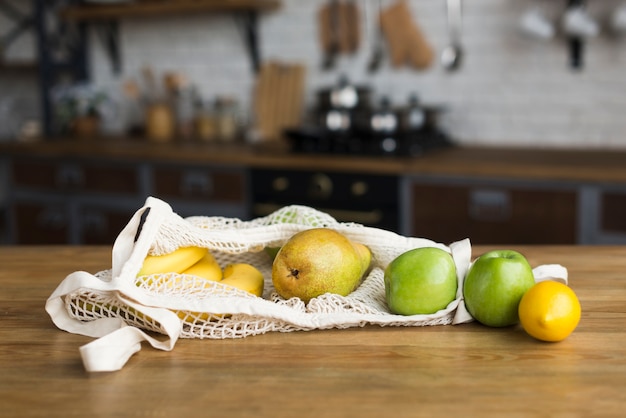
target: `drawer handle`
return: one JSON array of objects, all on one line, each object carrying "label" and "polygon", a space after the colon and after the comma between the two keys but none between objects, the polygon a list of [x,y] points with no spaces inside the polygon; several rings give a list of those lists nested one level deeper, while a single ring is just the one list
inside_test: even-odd
[{"label": "drawer handle", "polygon": [[470,191],[469,208],[469,216],[472,220],[487,222],[504,222],[510,220],[511,214],[511,203],[509,194],[505,191],[499,190],[490,190],[480,189]]},{"label": "drawer handle", "polygon": [[209,197],[213,192],[213,184],[210,176],[209,176],[204,173],[193,172],[189,172],[184,174],[181,184],[181,193],[185,196],[198,196]]},{"label": "drawer handle", "polygon": [[87,213],[83,215],[82,222],[82,227],[84,232],[100,236],[104,236],[108,228],[107,221],[104,215],[100,213]]},{"label": "drawer handle", "polygon": [[67,227],[68,223],[65,213],[62,209],[48,208],[39,213],[37,217],[37,223],[42,229],[51,230],[62,230]]},{"label": "drawer handle", "polygon": [[57,185],[62,188],[67,189],[74,189],[81,188],[84,184],[84,175],[82,171],[79,167],[71,165],[73,166],[65,166],[60,169],[57,173],[56,180]]}]

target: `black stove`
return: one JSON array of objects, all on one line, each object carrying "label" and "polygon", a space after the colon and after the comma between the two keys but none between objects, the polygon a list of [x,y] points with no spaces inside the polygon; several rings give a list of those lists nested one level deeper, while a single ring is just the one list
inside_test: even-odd
[{"label": "black stove", "polygon": [[453,146],[451,139],[444,133],[436,129],[426,129],[416,132],[409,132],[389,134],[372,133],[355,131],[351,132],[335,132],[319,127],[309,127],[307,128],[290,129],[285,132],[293,152],[298,153],[305,153],[359,155],[381,156],[379,155],[411,157],[419,156],[429,151]]},{"label": "black stove", "polygon": [[400,232],[400,181],[398,175],[384,175],[361,173],[347,173],[334,171],[253,169],[250,176],[252,201],[250,216],[253,218],[267,215],[286,205],[306,205],[325,212],[341,222],[355,222],[365,225]]}]

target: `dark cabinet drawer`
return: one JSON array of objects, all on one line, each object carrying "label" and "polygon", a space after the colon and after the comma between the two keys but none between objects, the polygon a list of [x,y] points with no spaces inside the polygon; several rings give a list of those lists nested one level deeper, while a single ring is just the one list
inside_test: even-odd
[{"label": "dark cabinet drawer", "polygon": [[37,244],[41,245],[52,244],[67,244],[69,239],[70,223],[70,215],[65,205],[60,203],[19,202],[11,206],[11,210],[13,214],[13,218],[15,233],[15,244]]},{"label": "dark cabinet drawer", "polygon": [[156,196],[164,199],[173,198],[179,198],[191,200],[241,203],[245,202],[245,178],[243,172],[224,169],[165,167],[154,168],[153,185]]},{"label": "dark cabinet drawer", "polygon": [[473,244],[574,244],[577,240],[577,192],[568,190],[552,190],[525,188],[506,188],[463,185],[416,184],[412,185],[412,235],[432,239],[439,242],[448,243],[469,237]]},{"label": "dark cabinet drawer", "polygon": [[604,192],[601,196],[601,219],[600,223],[602,232],[617,233],[626,233],[626,192]]},{"label": "dark cabinet drawer", "polygon": [[81,208],[79,217],[80,219],[80,228],[79,239],[81,243],[89,245],[112,245],[119,234],[132,217],[134,210],[127,210],[115,208],[111,208],[97,207],[88,205]]},{"label": "dark cabinet drawer", "polygon": [[122,193],[131,194],[139,192],[139,184],[137,170],[132,166],[126,166],[106,163],[90,162],[75,162],[71,161],[65,162],[51,161],[44,159],[31,158],[33,159],[18,159],[12,162],[12,177],[15,187],[64,192]]}]

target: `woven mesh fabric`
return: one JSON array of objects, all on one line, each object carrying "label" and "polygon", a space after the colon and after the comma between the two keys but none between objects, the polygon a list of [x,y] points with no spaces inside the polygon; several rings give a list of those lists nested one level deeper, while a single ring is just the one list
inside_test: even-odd
[{"label": "woven mesh fabric", "polygon": [[[329,328],[343,328],[376,324],[383,326],[416,326],[450,324],[459,300],[452,302],[446,309],[431,315],[400,316],[391,314],[386,306],[384,288],[384,267],[399,254],[413,248],[427,246],[447,247],[426,239],[405,237],[392,232],[351,223],[341,223],[324,213],[305,206],[287,206],[265,217],[244,221],[235,218],[194,216],[184,219],[174,213],[167,216],[159,225],[148,253],[156,255],[165,254],[186,246],[198,246],[208,248],[222,267],[234,262],[252,264],[264,274],[266,288],[262,297],[257,297],[241,290],[194,276],[169,273],[140,278],[130,275],[121,279],[131,281],[159,307],[174,311],[181,320],[181,338],[238,338],[274,331],[285,332]],[[271,278],[272,260],[263,248],[282,246],[294,233],[313,227],[326,227],[336,229],[354,241],[367,245],[373,253],[372,269],[353,293],[345,297],[334,294],[325,294],[305,304],[298,298],[285,300],[275,292]],[[119,317],[130,325],[150,331],[163,332],[158,321],[127,305],[119,292],[97,291],[81,288],[66,296],[65,304],[70,316],[80,321],[89,321],[105,317]],[[111,270],[96,273],[96,277],[103,281],[112,281]],[[141,266],[137,265],[125,271],[138,271]]]}]

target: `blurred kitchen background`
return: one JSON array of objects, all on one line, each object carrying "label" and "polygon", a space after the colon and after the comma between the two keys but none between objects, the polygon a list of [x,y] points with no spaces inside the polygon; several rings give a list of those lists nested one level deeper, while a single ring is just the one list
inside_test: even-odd
[{"label": "blurred kitchen background", "polygon": [[[437,56],[426,68],[391,67],[387,47],[379,70],[372,74],[367,68],[377,44],[379,8],[389,8],[396,0],[358,0],[359,45],[354,53],[341,53],[331,69],[322,68],[324,53],[320,45],[319,11],[329,0],[282,0],[278,8],[258,15],[258,50],[262,61],[275,60],[289,64],[301,64],[306,68],[305,103],[313,107],[317,89],[336,84],[341,73],[354,83],[371,85],[377,95],[388,95],[393,103],[404,104],[411,92],[417,93],[423,103],[446,106],[439,123],[458,143],[509,146],[625,148],[626,118],[622,117],[626,107],[626,37],[613,22],[624,5],[623,0],[593,0],[587,2],[586,9],[599,27],[599,33],[584,40],[581,69],[572,68],[570,42],[561,25],[568,1],[563,0],[482,0],[462,1],[463,13],[461,40],[464,52],[462,67],[457,71],[445,71],[438,57],[450,41],[445,0],[411,0],[407,2],[411,17]],[[123,83],[140,77],[147,65],[158,75],[173,71],[184,76],[206,101],[222,96],[235,99],[247,118],[251,118],[256,75],[252,70],[242,23],[231,13],[172,14],[164,16],[118,18],[119,73],[115,73],[103,36],[92,25],[88,27],[88,71],[90,82],[108,92],[116,101],[124,101]],[[23,63],[37,62],[36,30],[28,29],[4,48],[0,70],[1,123],[4,128],[3,140],[11,140],[7,126],[12,110],[30,115],[39,111],[38,71],[24,69]],[[521,29],[521,21],[528,12],[539,12],[553,27],[554,35],[533,36]],[[27,13],[33,2],[12,0],[2,2]],[[0,12],[0,28],[8,32],[16,23]],[[103,128],[112,131],[121,129],[116,118]],[[17,71],[10,68],[12,63],[18,63]],[[115,3],[95,0],[89,3]]]},{"label": "blurred kitchen background", "polygon": [[[43,242],[54,242],[54,228],[87,206],[113,205],[109,195],[84,196],[72,185],[72,194],[58,195],[59,184],[44,192],[28,180],[21,189],[18,163],[12,156],[40,152],[41,147],[12,149],[8,144],[63,143],[88,138],[102,144],[125,138],[149,138],[148,143],[176,142],[261,144],[285,141],[302,154],[329,151],[324,135],[331,134],[338,153],[353,155],[417,158],[430,147],[618,152],[626,151],[626,0],[611,0],[99,0],[0,0],[0,145],[6,145],[0,171],[0,198],[5,224],[0,230],[4,242],[38,242],[38,230],[20,238],[19,213],[45,213],[50,234]],[[602,232],[603,188],[591,190],[584,181],[531,177],[521,188],[540,189],[545,194],[515,195],[519,183],[501,184],[498,174],[466,183],[460,181],[477,173],[457,171],[458,178],[444,178],[444,186],[462,184],[457,195],[479,206],[463,211],[463,216],[477,216],[479,223],[458,235],[482,232],[482,221],[499,217],[518,227],[510,242],[533,242],[532,237],[522,237],[528,212],[515,210],[515,205],[532,206],[527,199],[550,199],[550,215],[531,228],[538,230],[566,218],[566,235],[540,242],[616,242],[626,238],[626,226],[617,225],[618,237]],[[412,188],[414,181],[430,183],[433,179],[403,176],[404,165],[379,168],[387,174],[396,173],[378,188],[392,191],[394,222],[386,227],[407,234],[431,234],[419,224],[433,224],[437,219],[416,219],[409,192],[428,194],[429,188]],[[268,175],[234,164],[242,178],[242,207],[219,203],[203,213],[248,217],[262,214],[249,209],[259,202],[247,192],[264,189],[252,180],[265,178],[276,187],[288,166],[280,167]],[[158,170],[151,167],[137,174],[137,191],[118,201],[120,222],[100,242],[109,242],[145,194],[158,194]],[[58,161],[62,180],[89,180],[79,161]],[[80,225],[63,226],[59,242],[85,242]],[[191,215],[207,208],[181,198],[179,208]],[[396,126],[422,136],[402,139]],[[460,61],[451,66],[449,47],[455,46]],[[347,179],[355,179],[370,162],[362,162]],[[52,203],[61,206],[61,215],[45,212]],[[353,128],[359,135],[357,143],[344,134]],[[494,243],[505,238],[485,235],[484,241]],[[34,202],[41,206],[22,208],[15,203]],[[626,207],[626,198],[618,197],[616,208]],[[339,184],[350,180],[330,176],[325,176]],[[547,186],[565,194],[561,201],[555,195]],[[64,145],[58,153],[65,155],[72,146]],[[97,124],[85,117],[98,113]],[[454,238],[432,235],[437,241]],[[209,169],[195,161],[198,171]],[[435,207],[426,217],[442,212]],[[507,163],[499,157],[488,157],[499,163]],[[184,157],[178,168],[187,169]],[[106,158],[100,162],[108,174]],[[168,109],[155,106],[167,101]],[[495,222],[490,228],[505,230]],[[22,173],[32,172],[27,163]],[[559,211],[567,205],[566,217]]]}]

